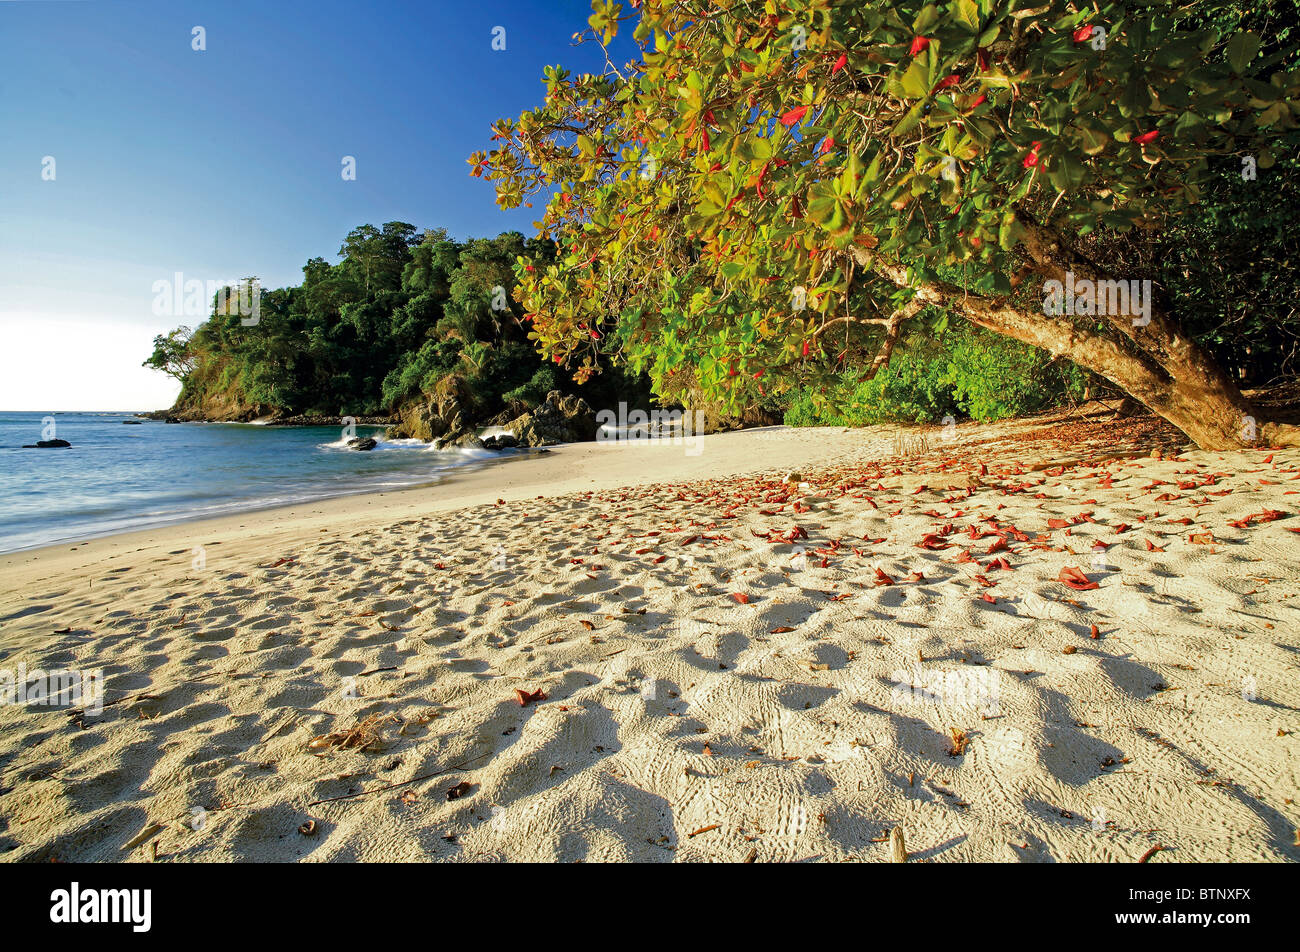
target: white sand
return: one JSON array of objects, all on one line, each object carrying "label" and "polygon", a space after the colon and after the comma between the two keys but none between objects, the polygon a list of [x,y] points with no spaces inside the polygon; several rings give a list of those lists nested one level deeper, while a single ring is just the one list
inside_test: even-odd
[{"label": "white sand", "polygon": [[[914,861],[1135,861],[1158,843],[1153,861],[1296,861],[1300,754],[1300,533],[1300,451],[1186,452],[1174,461],[1147,458],[1154,429],[1067,431],[1043,441],[1040,420],[927,433],[930,453],[896,462],[891,430],[773,429],[707,436],[697,457],[678,447],[573,446],[431,487],[196,523],[0,557],[0,667],[104,669],[106,707],[81,718],[44,707],[0,706],[0,856],[14,860],[324,860],[888,860],[888,830],[901,825]],[[345,731],[372,714],[381,723],[371,748],[312,747],[312,738]],[[1063,567],[1077,566],[1100,587],[1078,592],[1055,580]],[[987,553],[991,519],[1005,530],[1009,551]],[[1286,516],[1236,529],[1228,523],[1268,509]],[[775,478],[794,467],[810,485],[790,490]],[[547,700],[520,706],[515,690],[546,692]],[[966,732],[965,752],[953,757],[951,729]],[[1058,472],[1047,461],[1094,459]]]}]

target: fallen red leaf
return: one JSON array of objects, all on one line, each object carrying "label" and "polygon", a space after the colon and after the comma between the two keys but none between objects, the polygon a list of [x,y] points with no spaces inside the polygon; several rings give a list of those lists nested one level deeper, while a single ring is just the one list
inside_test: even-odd
[{"label": "fallen red leaf", "polygon": [[1079,567],[1063,567],[1057,580],[1075,590],[1089,590],[1099,588],[1099,584],[1089,580]]}]

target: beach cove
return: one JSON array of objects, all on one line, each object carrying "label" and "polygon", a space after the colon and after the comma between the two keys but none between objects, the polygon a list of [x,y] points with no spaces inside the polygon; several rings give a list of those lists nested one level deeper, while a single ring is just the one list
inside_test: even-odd
[{"label": "beach cove", "polygon": [[0,856],[10,860],[558,860],[889,861],[889,831],[902,829],[910,861],[1296,861],[1299,617],[1298,450],[1199,451],[1150,418],[1122,423],[1063,415],[923,430],[776,427],[702,436],[695,456],[679,445],[588,443],[416,488],[232,515],[0,556],[0,668],[103,670],[102,710],[0,706]]}]

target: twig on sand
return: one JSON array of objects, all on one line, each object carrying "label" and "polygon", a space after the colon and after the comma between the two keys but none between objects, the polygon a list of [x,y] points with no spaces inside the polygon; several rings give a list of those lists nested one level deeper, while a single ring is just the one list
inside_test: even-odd
[{"label": "twig on sand", "polygon": [[1161,844],[1157,843],[1145,852],[1138,861],[1139,864],[1145,864],[1157,853],[1165,849]]},{"label": "twig on sand", "polygon": [[904,836],[901,827],[895,827],[891,830],[890,837],[891,858],[894,863],[906,863],[908,856],[904,842]]}]

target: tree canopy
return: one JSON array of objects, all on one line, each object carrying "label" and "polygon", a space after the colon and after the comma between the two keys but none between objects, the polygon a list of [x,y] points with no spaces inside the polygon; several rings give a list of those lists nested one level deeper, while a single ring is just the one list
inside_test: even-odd
[{"label": "tree canopy", "polygon": [[1187,214],[1226,167],[1265,175],[1295,145],[1300,87],[1292,38],[1264,13],[1253,14],[1269,35],[1243,29],[1241,4],[1159,2],[1143,5],[1025,0],[956,0],[946,3],[810,0],[726,4],[709,0],[594,0],[588,37],[605,46],[630,29],[640,58],[597,75],[547,69],[545,104],[493,126],[494,150],[471,156],[472,173],[489,178],[506,208],[550,192],[538,231],[561,248],[554,262],[519,261],[517,295],[542,352],[586,379],[608,355],[648,372],[661,393],[685,376],[696,392],[734,407],[853,368],[868,377],[886,363],[904,327],[920,320],[939,328],[952,315],[1067,357],[1115,382],[1206,445],[1236,445],[1248,406],[1222,367],[1190,338],[1162,298],[1149,313],[1044,313],[1044,285],[1049,280],[1131,281],[1151,275],[1106,272],[1111,247],[1132,232],[1159,234]]}]

